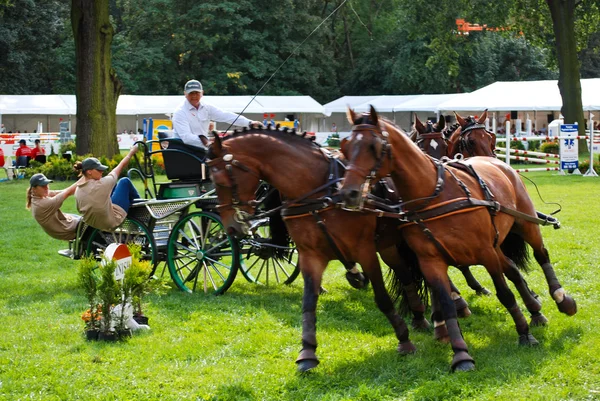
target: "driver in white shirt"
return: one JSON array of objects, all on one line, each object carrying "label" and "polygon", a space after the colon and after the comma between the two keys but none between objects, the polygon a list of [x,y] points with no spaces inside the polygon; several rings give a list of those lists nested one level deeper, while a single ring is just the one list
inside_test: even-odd
[{"label": "driver in white shirt", "polygon": [[227,111],[222,110],[212,105],[205,103],[200,104],[203,93],[203,89],[201,83],[196,80],[190,80],[185,84],[184,91],[186,100],[175,110],[172,120],[175,137],[179,138],[186,144],[206,149],[208,144],[209,126],[210,121],[222,122],[237,125],[235,126],[247,127],[251,125],[262,125],[259,121],[252,121],[240,115]]}]

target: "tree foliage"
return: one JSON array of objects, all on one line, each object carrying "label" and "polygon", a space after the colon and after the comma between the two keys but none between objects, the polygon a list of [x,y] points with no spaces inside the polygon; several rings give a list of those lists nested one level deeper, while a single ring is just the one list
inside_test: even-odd
[{"label": "tree foliage", "polygon": [[[126,94],[180,94],[185,81],[194,77],[202,81],[208,95],[246,95],[256,93],[278,68],[327,16],[334,13],[287,61],[264,88],[262,94],[282,95],[301,94],[311,95],[320,102],[328,102],[342,95],[383,94],[448,93],[474,90],[497,80],[557,79],[559,66],[550,11],[545,0],[440,0],[434,3],[423,0],[349,0],[337,10],[344,0],[207,0],[200,2],[165,0],[146,0],[143,5],[132,0],[109,0],[111,20],[114,31],[112,63]],[[0,54],[5,54],[5,62],[0,63],[0,93],[73,93],[75,86],[75,48],[69,22],[67,0],[11,0],[12,6],[1,3]],[[597,0],[580,0],[575,20],[576,45],[584,77],[596,76],[600,62],[600,14]],[[456,32],[456,18],[503,29],[499,31],[475,32],[466,37]]]}]

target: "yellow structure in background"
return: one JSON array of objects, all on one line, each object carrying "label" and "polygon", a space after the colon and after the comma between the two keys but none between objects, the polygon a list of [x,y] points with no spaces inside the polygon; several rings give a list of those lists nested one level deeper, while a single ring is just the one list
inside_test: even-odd
[{"label": "yellow structure in background", "polygon": [[[158,140],[158,132],[171,131],[172,129],[172,121],[165,119],[153,119],[153,129],[152,140]],[[160,149],[160,145],[158,142],[154,142],[152,150],[154,151]]]}]

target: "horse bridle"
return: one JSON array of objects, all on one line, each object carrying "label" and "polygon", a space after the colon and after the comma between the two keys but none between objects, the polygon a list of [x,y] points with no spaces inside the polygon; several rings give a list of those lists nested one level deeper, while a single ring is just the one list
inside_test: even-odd
[{"label": "horse bridle", "polygon": [[216,205],[217,210],[231,208],[234,210],[234,214],[233,218],[235,222],[240,224],[245,233],[250,227],[249,222],[254,218],[253,214],[246,212],[241,209],[242,206],[250,206],[254,212],[256,208],[261,202],[260,200],[252,199],[248,201],[243,201],[239,199],[238,183],[235,179],[233,172],[234,167],[238,168],[245,172],[249,173],[256,177],[260,180],[260,176],[247,166],[233,157],[232,153],[227,153],[218,158],[206,161],[207,166],[214,167],[218,162],[223,161],[225,164],[225,170],[231,183],[230,187],[217,184],[214,184],[223,187],[230,188],[232,201],[229,203]]},{"label": "horse bridle", "polygon": [[488,134],[492,135],[492,132],[487,129],[485,125],[471,120],[465,127],[461,127],[461,131],[459,140],[458,147],[459,152],[463,153],[463,150],[468,152],[473,150],[470,149],[468,137],[470,132],[475,130],[482,129]]},{"label": "horse bridle", "polygon": [[379,126],[368,124],[359,124],[352,127],[353,136],[357,133],[367,132],[377,139],[381,141],[381,150],[379,154],[375,154],[376,160],[374,165],[368,174],[366,170],[365,170],[351,164],[346,167],[346,174],[354,173],[367,178],[361,188],[361,200],[358,208],[362,208],[367,197],[370,191],[371,181],[376,178],[378,172],[386,158],[390,160],[392,156],[391,147],[387,139],[389,134],[385,131],[382,131]]}]

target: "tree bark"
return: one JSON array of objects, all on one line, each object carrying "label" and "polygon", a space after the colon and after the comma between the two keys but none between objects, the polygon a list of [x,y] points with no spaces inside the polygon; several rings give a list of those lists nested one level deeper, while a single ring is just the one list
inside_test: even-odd
[{"label": "tree bark", "polygon": [[97,157],[104,156],[111,158],[118,152],[118,146],[116,134],[116,105],[122,86],[111,66],[111,47],[114,31],[109,19],[109,0],[72,0],[71,18],[74,36],[76,53],[76,88],[77,110],[76,151],[79,156],[90,153]]},{"label": "tree bark", "polygon": [[553,27],[556,43],[557,56],[559,69],[559,77],[558,84],[562,99],[563,105],[561,110],[565,123],[578,123],[579,135],[585,136],[585,121],[582,104],[580,75],[575,34],[575,16],[576,0],[546,0],[549,7],[553,23]]}]

